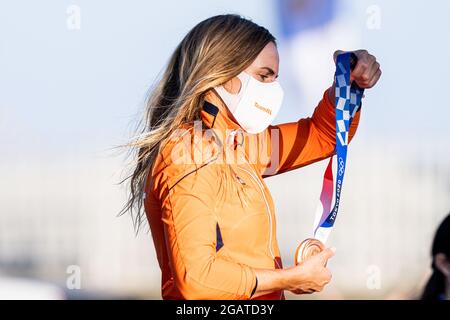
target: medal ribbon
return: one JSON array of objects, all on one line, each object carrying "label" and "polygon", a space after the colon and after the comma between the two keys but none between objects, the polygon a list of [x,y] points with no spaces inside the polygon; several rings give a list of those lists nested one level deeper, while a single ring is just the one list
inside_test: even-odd
[{"label": "medal ribbon", "polygon": [[[358,87],[356,83],[350,84],[350,73],[356,63],[357,58],[353,53],[349,52],[337,55],[335,78],[335,90],[336,94],[335,98],[336,126],[336,144],[335,151],[336,157],[332,156],[325,171],[319,205],[316,211],[314,227],[313,233],[315,238],[325,243],[331,231],[336,220],[341,199],[341,194],[346,165],[349,134],[349,128],[356,113],[361,106],[361,102],[364,90]],[[333,159],[336,158],[337,164],[335,187],[334,193],[335,193],[334,203],[332,207],[333,187]]]}]

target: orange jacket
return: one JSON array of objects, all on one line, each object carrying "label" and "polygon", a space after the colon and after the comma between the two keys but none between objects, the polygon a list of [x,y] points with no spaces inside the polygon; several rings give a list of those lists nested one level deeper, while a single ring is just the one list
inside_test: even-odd
[{"label": "orange jacket", "polygon": [[[264,182],[263,177],[288,171],[329,157],[333,154],[335,146],[335,111],[326,91],[312,117],[295,122],[272,126],[258,135],[243,135],[216,91],[212,90],[205,95],[205,106],[201,112],[203,129],[196,132],[196,125],[186,125],[177,136],[166,144],[157,158],[147,179],[145,207],[162,275],[162,299],[249,299],[256,283],[254,268],[273,269],[282,267],[279,249],[276,239],[275,208],[269,190]],[[274,292],[259,299],[284,299],[283,292]],[[350,127],[350,140],[355,133],[359,120],[359,111]],[[262,150],[255,158],[255,146]],[[206,134],[205,129],[213,128]],[[219,112],[214,116],[214,109]]]}]

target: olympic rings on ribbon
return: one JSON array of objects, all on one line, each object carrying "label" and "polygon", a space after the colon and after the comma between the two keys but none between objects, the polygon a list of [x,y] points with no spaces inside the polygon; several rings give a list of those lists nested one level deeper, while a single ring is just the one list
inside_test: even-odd
[{"label": "olympic rings on ribbon", "polygon": [[345,166],[344,161],[342,157],[339,157],[338,164],[339,167],[338,172],[339,176],[342,176],[344,172],[345,168]]}]

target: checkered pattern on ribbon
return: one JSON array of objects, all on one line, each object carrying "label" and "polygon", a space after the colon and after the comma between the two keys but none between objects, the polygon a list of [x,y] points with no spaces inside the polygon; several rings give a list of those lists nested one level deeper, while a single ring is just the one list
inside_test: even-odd
[{"label": "checkered pattern on ribbon", "polygon": [[[337,56],[335,79],[335,90],[336,94],[335,98],[336,124],[336,151],[337,166],[336,179],[334,179],[332,167],[334,155],[330,160],[324,175],[323,185],[319,205],[316,211],[316,216],[314,226],[314,237],[325,243],[331,231],[338,213],[340,198],[346,165],[348,143],[349,141],[349,129],[353,119],[360,107],[364,89],[359,88],[356,83],[350,84],[350,62],[352,53],[345,53]],[[335,185],[334,190],[334,204],[332,207],[333,191],[333,185]]]},{"label": "checkered pattern on ribbon", "polygon": [[343,146],[348,145],[349,129],[350,124],[359,108],[360,108],[363,92],[355,83],[350,84],[350,63],[349,52],[338,57],[335,77],[336,107],[336,133],[337,143]]}]

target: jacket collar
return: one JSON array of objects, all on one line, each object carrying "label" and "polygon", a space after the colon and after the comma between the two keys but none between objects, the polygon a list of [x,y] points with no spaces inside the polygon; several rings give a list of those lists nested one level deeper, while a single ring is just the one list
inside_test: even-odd
[{"label": "jacket collar", "polygon": [[212,129],[222,137],[226,137],[227,144],[242,145],[244,138],[243,131],[239,124],[236,121],[228,109],[226,105],[215,90],[211,89],[205,94],[204,101],[201,112],[201,118],[204,124],[207,128]]},{"label": "jacket collar", "polygon": [[[201,113],[201,117],[204,124],[209,128],[221,130],[236,130],[241,129],[239,125],[233,117],[223,101],[214,89],[210,89],[205,95],[204,99],[206,103],[204,103]],[[217,109],[213,110],[215,106]]]}]

